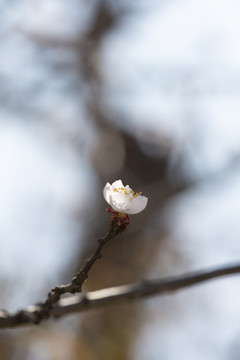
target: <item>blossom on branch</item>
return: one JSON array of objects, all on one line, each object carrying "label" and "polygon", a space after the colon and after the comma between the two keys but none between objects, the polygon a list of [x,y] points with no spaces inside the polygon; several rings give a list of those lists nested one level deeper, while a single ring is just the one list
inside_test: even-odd
[{"label": "blossom on branch", "polygon": [[113,213],[119,213],[121,217],[125,217],[122,215],[129,214],[135,214],[139,213],[144,210],[146,206],[148,201],[147,197],[141,195],[141,193],[135,193],[128,185],[124,186],[121,180],[117,180],[111,184],[109,183],[106,184],[103,190],[103,194],[104,198],[107,202],[112,208],[107,210]]}]

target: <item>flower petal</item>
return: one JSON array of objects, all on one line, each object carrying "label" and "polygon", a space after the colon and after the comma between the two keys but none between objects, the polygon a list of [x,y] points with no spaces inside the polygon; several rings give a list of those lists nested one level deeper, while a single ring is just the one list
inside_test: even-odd
[{"label": "flower petal", "polygon": [[132,199],[130,206],[127,212],[129,214],[135,214],[139,213],[144,210],[147,205],[148,199],[147,197],[139,195],[138,197]]},{"label": "flower petal", "polygon": [[130,206],[130,200],[128,196],[125,196],[125,194],[112,191],[109,195],[109,203],[115,211],[122,212],[127,212],[127,210]]},{"label": "flower petal", "polygon": [[116,188],[123,188],[124,186],[121,180],[118,180],[112,183],[112,187],[115,189]]},{"label": "flower petal", "polygon": [[112,184],[111,186],[109,182],[107,183],[106,184],[103,190],[103,194],[104,198],[106,201],[107,202],[109,203],[110,192],[111,192],[113,188],[112,189]]}]

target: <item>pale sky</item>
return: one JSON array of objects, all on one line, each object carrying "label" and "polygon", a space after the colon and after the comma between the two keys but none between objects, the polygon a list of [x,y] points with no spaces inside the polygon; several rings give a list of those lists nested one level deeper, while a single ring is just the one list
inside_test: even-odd
[{"label": "pale sky", "polygon": [[[129,120],[128,125],[131,129],[157,129],[169,136],[184,153],[186,167],[194,170],[196,178],[225,167],[240,151],[240,41],[239,2],[235,0],[206,1],[183,0],[158,3],[154,1],[124,23],[123,27],[108,37],[103,46],[102,62],[105,66],[105,72],[112,103],[116,112]],[[65,251],[76,244],[75,225],[68,214],[76,193],[86,201],[87,191],[100,191],[94,186],[88,189],[91,173],[84,162],[79,167],[79,158],[67,148],[55,144],[43,133],[37,135],[34,126],[28,126],[21,122],[22,112],[2,109],[0,127],[0,233],[1,242],[0,273],[13,279],[16,270],[26,287],[36,278],[52,281],[62,266],[54,260],[63,253],[66,264],[73,255]],[[45,18],[44,28],[46,32],[68,37],[76,31],[78,20],[73,2],[71,7],[60,1],[40,2],[23,1],[19,6],[6,10],[5,21],[1,23],[2,31],[0,49],[5,55],[0,64],[0,76],[4,76],[5,91],[18,99],[24,90],[30,97],[22,100],[33,109],[32,115],[41,117],[35,109],[44,109],[44,115],[64,129],[68,126],[68,119],[84,118],[84,112],[71,95],[67,99],[63,90],[72,79],[58,79],[36,57],[36,50],[17,29],[40,31]],[[184,360],[227,360],[229,347],[234,334],[240,333],[240,327],[234,318],[239,319],[240,311],[236,278],[204,287],[177,295],[180,302],[190,304],[184,316],[173,317],[163,328],[155,315],[156,307],[165,307],[167,312],[173,298],[153,300],[147,303],[150,321],[142,330],[133,350],[133,357],[137,360],[159,360],[159,343],[163,360],[178,360],[180,349],[184,355]],[[189,260],[189,270],[236,260],[240,251],[239,201],[240,197],[240,171],[236,167],[217,182],[207,183],[181,198],[165,211],[170,220],[174,219],[171,241],[180,241],[182,251]],[[36,96],[31,95],[31,86],[37,87],[48,80],[50,85]],[[30,300],[28,294],[21,300],[24,307]],[[60,111],[53,110],[59,102],[63,104]],[[157,274],[157,268],[149,271],[149,276]],[[20,306],[19,297],[11,306]],[[28,277],[29,269],[35,269]],[[53,266],[52,276],[48,271]]]}]

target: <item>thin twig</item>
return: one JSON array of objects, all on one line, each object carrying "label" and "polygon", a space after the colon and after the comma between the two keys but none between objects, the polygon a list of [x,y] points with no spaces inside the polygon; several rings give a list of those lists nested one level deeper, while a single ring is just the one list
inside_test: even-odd
[{"label": "thin twig", "polygon": [[8,322],[6,322],[6,318],[11,319],[10,323],[13,325],[21,324],[21,325],[30,323],[39,324],[42,320],[50,317],[52,312],[53,306],[57,304],[63,294],[70,293],[72,294],[81,292],[83,284],[87,278],[89,272],[96,261],[102,257],[101,253],[104,247],[108,242],[126,229],[128,223],[121,223],[117,217],[112,217],[110,221],[110,226],[109,230],[103,239],[98,239],[98,244],[96,248],[91,257],[87,260],[85,264],[82,268],[72,279],[71,283],[64,285],[60,285],[53,288],[51,290],[48,294],[46,300],[28,308],[28,310],[24,310],[18,311],[12,318],[5,310],[0,312],[0,328],[5,326]]},{"label": "thin twig", "polygon": [[[240,274],[240,264],[234,264],[236,265],[225,266],[212,270],[200,271],[176,277],[167,278],[167,279],[152,280],[121,286],[114,287],[87,293],[84,295],[77,295],[61,300],[51,308],[50,315],[57,318],[73,313],[94,309],[101,306],[119,303],[121,301],[126,301],[136,299],[140,299],[148,296],[159,295],[166,293],[171,292],[191,286],[196,285],[202,282],[223,276],[236,274]],[[29,306],[26,310],[11,314],[0,310],[0,328],[10,328],[35,323],[35,313],[40,310],[39,305]]]}]

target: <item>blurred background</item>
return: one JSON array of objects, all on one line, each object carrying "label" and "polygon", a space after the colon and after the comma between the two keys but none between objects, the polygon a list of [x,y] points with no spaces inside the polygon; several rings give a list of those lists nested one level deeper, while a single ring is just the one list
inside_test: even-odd
[{"label": "blurred background", "polygon": [[[95,248],[97,239],[107,232],[109,217],[101,192],[105,184],[119,179],[149,197],[149,205],[143,213],[131,217],[131,224],[126,232],[107,245],[102,258],[90,273],[84,292],[132,282],[170,276],[229,263],[240,260],[240,229],[239,212],[240,190],[240,3],[235,0],[172,0],[168,1],[60,0],[11,0],[0,2],[0,185],[0,308],[14,311],[44,299],[52,286],[68,282]],[[0,331],[0,360],[103,360],[203,360],[240,360],[240,330],[239,277],[233,276],[180,291],[173,294],[69,316],[58,321],[50,320],[36,327]]]}]

